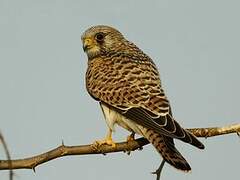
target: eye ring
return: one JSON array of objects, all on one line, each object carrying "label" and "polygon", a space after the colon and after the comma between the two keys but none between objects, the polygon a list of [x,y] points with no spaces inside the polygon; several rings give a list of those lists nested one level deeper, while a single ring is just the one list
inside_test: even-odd
[{"label": "eye ring", "polygon": [[102,42],[104,38],[104,34],[102,33],[97,33],[95,36],[96,41],[101,42]]}]

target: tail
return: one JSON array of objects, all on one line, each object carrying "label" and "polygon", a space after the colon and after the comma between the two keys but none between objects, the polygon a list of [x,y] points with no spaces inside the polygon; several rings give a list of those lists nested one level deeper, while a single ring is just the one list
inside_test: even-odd
[{"label": "tail", "polygon": [[[169,131],[169,136],[175,138],[176,138],[186,143],[188,143],[200,149],[204,149],[204,145],[193,135],[190,131],[186,130],[180,126],[178,122],[173,119],[171,115],[167,115],[167,122],[168,122],[164,128],[165,128],[165,130]],[[171,131],[175,131],[173,132],[171,134]]]},{"label": "tail", "polygon": [[175,147],[173,140],[173,138],[165,136],[155,132],[154,131],[149,129],[143,128],[142,131],[143,135],[149,142],[153,144],[153,145],[162,156],[164,160],[174,167],[180,170],[185,171],[187,172],[191,170],[191,168],[187,161],[185,159]]}]

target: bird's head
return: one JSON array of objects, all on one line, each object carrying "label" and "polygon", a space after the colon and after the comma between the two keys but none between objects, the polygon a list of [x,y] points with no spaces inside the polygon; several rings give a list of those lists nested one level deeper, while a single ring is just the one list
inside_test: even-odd
[{"label": "bird's head", "polygon": [[95,26],[91,27],[85,31],[81,37],[81,38],[83,45],[83,49],[86,53],[87,54],[89,59],[91,59],[99,56],[105,53],[116,50],[120,50],[119,49],[124,41],[124,38],[122,34],[117,30],[109,26],[101,25],[97,25],[99,26]]}]

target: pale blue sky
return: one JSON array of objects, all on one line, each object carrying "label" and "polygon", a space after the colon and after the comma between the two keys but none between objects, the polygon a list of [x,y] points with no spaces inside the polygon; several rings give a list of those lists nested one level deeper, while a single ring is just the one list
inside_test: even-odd
[{"label": "pale blue sky", "polygon": [[[63,139],[66,145],[73,145],[86,144],[105,136],[106,126],[100,109],[97,103],[89,97],[86,91],[84,82],[87,60],[80,42],[80,36],[87,27],[98,24],[104,24],[116,27],[130,40],[136,44],[154,60],[160,71],[164,87],[172,106],[175,117],[184,127],[197,127],[220,126],[240,122],[239,101],[240,84],[239,79],[240,55],[239,51],[240,45],[239,1],[207,0],[196,1],[188,0],[173,0],[131,1],[123,0],[119,1],[105,0],[97,1],[67,0],[43,0],[39,1],[25,0],[0,0],[0,130],[4,134],[13,158],[23,158],[44,152],[58,146]],[[36,174],[29,170],[15,170],[16,180],[87,179],[85,180],[156,179],[149,173],[158,167],[161,158],[152,146],[146,146],[143,150],[134,152],[129,156],[122,153],[110,154],[106,156],[97,155],[66,157],[51,161],[36,168]],[[164,167],[162,179],[167,180],[173,179],[186,180],[219,179],[217,180],[234,179],[239,178],[239,160],[240,141],[235,134],[201,140],[206,146],[204,152],[181,142],[177,142],[178,147],[192,167],[192,171],[189,175],[178,171],[168,165]],[[118,140],[124,140],[127,133],[119,128],[114,138]],[[7,171],[0,171],[0,180],[7,178]],[[5,158],[2,147],[0,147],[0,160]]]}]

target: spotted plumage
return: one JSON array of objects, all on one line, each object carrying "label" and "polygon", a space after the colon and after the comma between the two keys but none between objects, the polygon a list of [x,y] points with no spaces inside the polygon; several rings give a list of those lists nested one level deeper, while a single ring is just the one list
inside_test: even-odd
[{"label": "spotted plumage", "polygon": [[149,56],[148,56],[134,44],[130,42],[117,30],[108,26],[94,26],[85,31],[82,37],[83,47],[88,56],[88,68],[86,74],[86,86],[89,93],[93,98],[100,102],[109,130],[108,136],[103,143],[112,144],[111,133],[114,129],[114,125],[117,124],[131,132],[139,134],[143,136],[150,141],[167,162],[176,168],[186,171],[191,169],[187,162],[175,147],[173,138],[179,139],[185,142],[193,145],[203,150],[204,145],[199,141],[189,132],[185,130],[176,122],[172,116],[170,105],[168,100],[162,88],[159,74],[156,66]]}]

